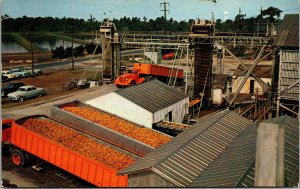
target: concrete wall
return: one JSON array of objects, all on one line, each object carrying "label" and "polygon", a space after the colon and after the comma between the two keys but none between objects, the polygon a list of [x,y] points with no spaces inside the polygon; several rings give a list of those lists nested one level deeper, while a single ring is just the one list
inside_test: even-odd
[{"label": "concrete wall", "polygon": [[[260,85],[253,77],[249,77],[244,86],[240,92],[242,94],[250,94],[250,86],[251,80],[254,80],[254,95],[263,95],[263,89]],[[239,85],[244,78],[245,77],[239,77],[234,79],[233,78],[232,85],[232,91],[234,94],[237,90]],[[271,78],[260,78],[266,83],[268,83],[268,81],[271,85]]]},{"label": "concrete wall", "polygon": [[129,174],[128,177],[128,186],[131,187],[176,187],[176,186],[163,178],[155,173],[151,171],[147,171],[143,172],[134,174]]},{"label": "concrete wall", "polygon": [[88,104],[94,107],[105,111],[109,113],[118,115],[120,117],[130,121],[139,125],[142,125],[148,128],[152,128],[153,119],[152,117],[152,113],[140,107],[116,93],[113,92],[106,95],[95,98],[86,102],[86,104]]},{"label": "concrete wall", "polygon": [[157,123],[162,120],[164,120],[169,121],[169,117],[168,115],[172,110],[172,121],[178,123],[182,123],[183,119],[185,114],[188,114],[188,110],[189,98],[186,98],[168,107],[158,111],[153,114],[153,123]]},{"label": "concrete wall", "polygon": [[276,123],[268,122],[265,121],[258,124],[257,131],[256,150],[255,173],[255,187],[281,187],[285,186],[284,157],[285,150],[284,149],[284,143],[285,139],[284,138],[285,134],[284,126]]}]

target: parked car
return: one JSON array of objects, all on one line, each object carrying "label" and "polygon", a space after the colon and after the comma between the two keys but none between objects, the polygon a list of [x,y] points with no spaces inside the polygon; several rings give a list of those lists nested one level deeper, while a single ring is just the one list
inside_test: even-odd
[{"label": "parked car", "polygon": [[7,79],[12,79],[17,78],[16,74],[13,74],[11,71],[7,70],[2,70],[1,72],[3,76],[7,76],[9,78]]},{"label": "parked car", "polygon": [[[39,69],[34,68],[34,74],[37,75],[43,74],[43,72]],[[24,67],[23,70],[29,72],[30,72],[31,75],[32,72],[32,68],[30,67]]]},{"label": "parked car", "polygon": [[10,83],[5,86],[1,89],[2,91],[2,97],[6,97],[9,93],[15,92],[19,87],[24,86],[25,86],[25,84],[20,82],[16,82],[14,83]]},{"label": "parked car", "polygon": [[25,100],[26,99],[28,99],[36,97],[40,97],[46,94],[45,89],[27,85],[28,86],[23,86],[21,87],[16,91],[7,95],[9,101],[16,101],[21,102]]},{"label": "parked car", "polygon": [[24,70],[17,68],[19,69],[11,69],[10,72],[14,74],[18,77],[22,77],[20,78],[24,77],[28,77],[31,76],[31,73],[30,73],[26,71],[22,71]]},{"label": "parked car", "polygon": [[1,73],[1,81],[7,81],[8,79],[9,78]]}]

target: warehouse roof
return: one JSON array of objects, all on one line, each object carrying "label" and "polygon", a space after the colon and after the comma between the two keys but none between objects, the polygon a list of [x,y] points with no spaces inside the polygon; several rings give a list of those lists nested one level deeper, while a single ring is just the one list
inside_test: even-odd
[{"label": "warehouse roof", "polygon": [[200,119],[197,124],[180,134],[171,141],[154,150],[143,158],[139,160],[135,163],[119,172],[121,174],[128,174],[135,173],[147,170],[151,170],[175,185],[183,187],[184,186],[189,186],[234,140],[252,121],[245,118],[234,112],[226,110],[205,117]]},{"label": "warehouse roof", "polygon": [[174,88],[170,87],[163,83],[157,80],[153,80],[141,84],[129,87],[115,91],[117,94],[127,99],[141,107],[153,113],[170,106],[184,99],[188,98],[185,94]]},{"label": "warehouse roof", "polygon": [[[136,173],[148,170],[151,170],[175,185],[179,186],[194,187],[254,187],[255,169],[256,137],[256,124],[231,111],[227,110],[200,119],[197,125],[193,126],[176,137],[173,140],[154,150],[144,158],[140,159],[132,165],[120,171],[119,173],[126,174]],[[266,120],[269,122],[274,122],[285,126],[285,174],[286,186],[297,186],[299,179],[299,131],[298,120],[284,115],[283,117]]]},{"label": "warehouse roof", "polygon": [[[299,121],[286,115],[281,117],[267,120],[264,121],[266,122],[270,122],[277,123],[280,125],[285,127],[285,157],[284,155],[285,163],[284,161],[285,167],[285,186],[290,187],[294,187],[298,185],[299,179]],[[246,173],[243,176],[237,186],[238,187],[253,187],[254,185],[255,164],[255,160],[253,162]]]},{"label": "warehouse roof", "polygon": [[299,47],[299,14],[286,14],[282,22],[279,27],[279,30],[277,36],[274,41],[273,45],[275,46],[284,47]]},{"label": "warehouse roof", "polygon": [[[262,78],[271,78],[272,74],[272,65],[256,65],[253,70],[252,73],[256,75],[257,77]],[[244,76],[247,72],[246,71],[245,73],[243,68],[245,68],[240,64],[236,70],[234,74],[234,76],[239,76],[244,72]],[[248,68],[250,68],[251,65],[250,64],[246,64],[244,65]]]}]

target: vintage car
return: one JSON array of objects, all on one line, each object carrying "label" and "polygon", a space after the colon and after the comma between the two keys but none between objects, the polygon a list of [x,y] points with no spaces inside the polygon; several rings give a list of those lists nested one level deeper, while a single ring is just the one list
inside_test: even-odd
[{"label": "vintage car", "polygon": [[16,101],[21,102],[25,100],[26,99],[37,97],[40,97],[46,94],[45,89],[27,85],[28,86],[23,86],[21,87],[16,91],[7,95],[9,101]]},{"label": "vintage car", "polygon": [[[39,69],[34,68],[34,74],[36,75],[40,75],[44,73]],[[29,72],[31,75],[32,73],[32,68],[30,67],[26,67],[22,68],[23,70]]]},{"label": "vintage car", "polygon": [[24,86],[25,86],[25,84],[20,82],[13,82],[15,83],[10,83],[4,86],[4,88],[3,86],[1,90],[2,94],[2,97],[6,97],[9,93],[15,92],[19,87]]},{"label": "vintage car", "polygon": [[21,69],[11,69],[10,71],[11,73],[16,75],[18,77],[22,77],[20,78],[24,77],[28,77],[31,76],[31,73],[28,72]]},{"label": "vintage car", "polygon": [[9,78],[7,79],[12,79],[17,78],[16,74],[13,74],[11,71],[7,70],[2,70],[1,72],[3,76],[5,76]]}]

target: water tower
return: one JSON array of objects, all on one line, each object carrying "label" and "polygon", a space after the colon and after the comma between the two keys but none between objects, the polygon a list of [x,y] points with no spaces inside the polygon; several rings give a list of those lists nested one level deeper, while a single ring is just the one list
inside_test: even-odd
[{"label": "water tower", "polygon": [[228,18],[228,11],[224,11],[224,21],[225,23]]}]

